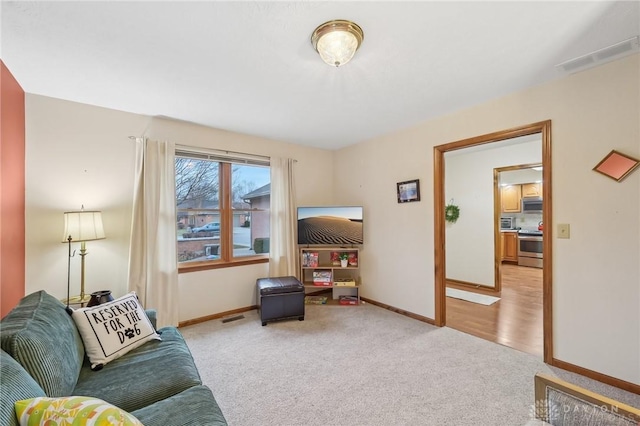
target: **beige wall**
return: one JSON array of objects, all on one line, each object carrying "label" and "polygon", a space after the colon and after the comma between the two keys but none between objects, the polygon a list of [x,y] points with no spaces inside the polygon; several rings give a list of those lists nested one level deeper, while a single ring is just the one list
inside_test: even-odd
[{"label": "beige wall", "polygon": [[[27,94],[26,213],[26,292],[44,289],[61,298],[66,292],[66,249],[62,241],[62,212],[84,206],[103,211],[107,240],[88,243],[87,290],[110,288],[117,294],[125,293],[134,151],[128,135],[169,139],[181,144],[297,158],[297,192],[299,205],[330,204],[364,205],[365,243],[360,257],[364,296],[432,319],[434,315],[433,226],[433,146],[547,119],[553,120],[553,178],[554,222],[571,224],[571,240],[554,240],[554,334],[555,358],[640,385],[640,171],[619,184],[590,170],[612,148],[640,158],[639,59],[637,55],[421,124],[415,127],[334,152],[312,149],[184,123],[158,119]],[[267,273],[265,264],[180,275],[180,321],[255,304],[254,279]],[[422,202],[402,204],[396,203],[396,182],[420,178]],[[79,257],[72,258],[72,288],[78,289]]]},{"label": "beige wall", "polygon": [[[273,141],[171,120],[153,118],[35,95],[27,95],[26,114],[27,139],[26,182],[26,293],[43,289],[60,298],[66,297],[67,275],[67,247],[61,243],[63,229],[62,220],[64,211],[79,209],[83,203],[86,209],[102,210],[106,239],[87,243],[86,272],[86,288],[88,292],[109,288],[118,297],[126,292],[135,149],[129,136],[145,136],[191,146],[230,150],[255,154],[296,158],[297,198],[301,205],[330,203],[332,199],[332,152]],[[268,275],[268,264],[255,265],[183,274],[179,275],[180,297],[180,322],[255,304],[255,279]],[[79,292],[80,260],[76,254],[71,263],[71,282],[72,294]]]},{"label": "beige wall", "polygon": [[[333,197],[333,152],[273,141],[171,120],[161,120],[155,119],[146,134],[151,138],[172,140],[178,144],[200,147],[231,150],[259,155],[277,156],[295,159],[297,205],[330,204]],[[188,273],[179,275],[180,297],[180,321],[202,317],[256,304],[255,289],[256,278],[268,276],[268,264],[260,264],[247,266]]]},{"label": "beige wall", "polygon": [[[117,297],[126,292],[129,237],[133,196],[132,192],[135,146],[128,136],[142,133],[149,121],[147,117],[29,94],[26,101],[26,294],[42,289],[61,299],[67,296],[67,246],[63,243],[63,212],[80,209],[83,204],[87,210],[102,210],[106,240],[87,242],[86,271],[86,288],[88,292],[110,288]],[[71,295],[78,294],[80,286],[80,256],[76,254],[71,260]],[[79,250],[79,244],[73,244],[73,250]]]},{"label": "beige wall", "polygon": [[[365,205],[365,242],[361,264],[363,296],[434,319],[433,177],[433,146],[548,119],[552,119],[553,217],[555,223],[570,223],[572,239],[558,240],[553,232],[553,301],[555,358],[640,385],[640,172],[636,171],[620,184],[591,170],[612,148],[640,158],[640,75],[639,56],[635,55],[534,88],[426,122],[409,129],[346,148],[335,154],[334,168],[341,171],[339,181],[350,183],[343,186],[336,180],[336,202]],[[396,182],[415,178],[421,181],[422,202],[396,204]]]}]

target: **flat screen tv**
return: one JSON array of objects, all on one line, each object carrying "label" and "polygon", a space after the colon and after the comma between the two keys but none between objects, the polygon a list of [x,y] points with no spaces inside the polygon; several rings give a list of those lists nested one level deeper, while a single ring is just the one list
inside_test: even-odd
[{"label": "flat screen tv", "polygon": [[359,245],[363,244],[363,207],[359,206],[319,206],[317,207],[298,207],[297,212],[298,240],[298,245]]}]

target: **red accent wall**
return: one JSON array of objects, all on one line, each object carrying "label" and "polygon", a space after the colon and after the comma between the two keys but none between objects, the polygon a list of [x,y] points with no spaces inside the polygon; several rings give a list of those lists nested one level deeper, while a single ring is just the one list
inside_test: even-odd
[{"label": "red accent wall", "polygon": [[4,63],[0,60],[1,73],[0,78],[0,261],[0,317],[4,317],[18,302],[25,294],[25,95],[23,90]]}]

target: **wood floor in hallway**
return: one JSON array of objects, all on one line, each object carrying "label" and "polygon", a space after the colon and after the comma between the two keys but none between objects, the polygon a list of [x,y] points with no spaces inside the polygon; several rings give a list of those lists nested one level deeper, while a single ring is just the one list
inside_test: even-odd
[{"label": "wood floor in hallway", "polygon": [[502,264],[502,290],[501,299],[492,305],[488,306],[447,297],[446,314],[446,325],[460,331],[522,351],[543,357],[543,294],[542,269],[533,268],[507,264]]}]

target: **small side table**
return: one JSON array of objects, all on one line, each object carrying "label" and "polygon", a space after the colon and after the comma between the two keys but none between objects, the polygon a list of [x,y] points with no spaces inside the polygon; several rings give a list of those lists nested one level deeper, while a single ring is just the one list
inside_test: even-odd
[{"label": "small side table", "polygon": [[79,295],[70,297],[67,301],[67,299],[63,299],[61,300],[66,306],[67,304],[70,306],[74,305],[78,305],[81,307],[85,307],[90,300],[91,299],[91,295],[89,294],[85,294],[83,298]]},{"label": "small side table", "polygon": [[67,302],[67,299],[60,300],[66,305],[69,304],[69,306],[75,305],[79,305],[81,307],[88,307],[95,306],[114,300],[110,290],[100,290],[102,291],[97,291],[90,294],[85,294],[84,297],[79,296],[81,295],[70,297]]}]

